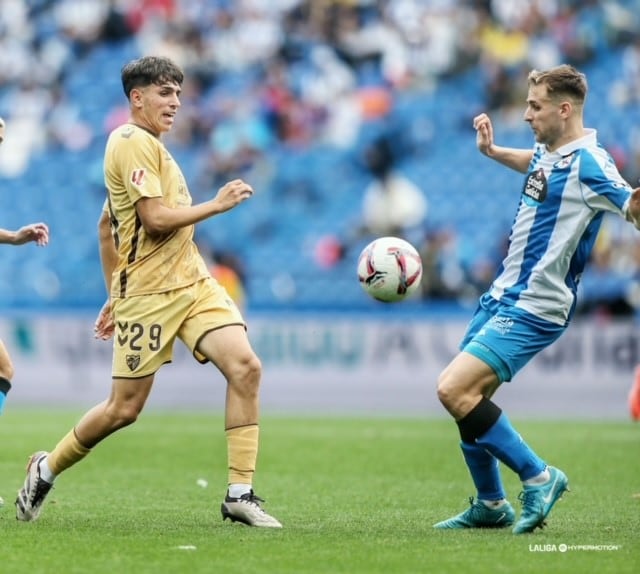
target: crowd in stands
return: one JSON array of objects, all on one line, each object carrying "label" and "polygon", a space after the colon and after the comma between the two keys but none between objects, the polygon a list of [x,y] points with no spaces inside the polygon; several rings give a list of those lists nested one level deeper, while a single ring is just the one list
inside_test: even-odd
[{"label": "crowd in stands", "polygon": [[[490,112],[502,134],[522,134],[526,128],[522,119],[526,75],[531,68],[543,69],[564,62],[589,70],[606,54],[615,53],[621,62],[609,75],[607,85],[592,84],[604,104],[623,113],[640,103],[640,7],[637,0],[320,0],[4,0],[0,4],[0,112],[9,125],[6,149],[0,157],[2,188],[29,171],[32,160],[54,150],[80,153],[103,141],[107,131],[126,119],[126,104],[122,92],[97,116],[85,113],[86,102],[71,97],[68,86],[76,68],[96,50],[126,46],[128,55],[152,54],[169,56],[186,70],[180,119],[165,141],[170,149],[187,151],[191,156],[190,188],[195,201],[201,201],[223,182],[239,176],[273,191],[274,201],[287,197],[278,186],[278,163],[311,149],[324,148],[354,160],[361,169],[355,192],[362,196],[364,220],[349,226],[380,234],[382,228],[366,221],[380,205],[379,175],[370,170],[365,159],[372,142],[364,136],[405,132],[394,142],[394,182],[404,185],[403,197],[423,196],[403,211],[412,213],[411,229],[393,228],[421,246],[425,262],[425,298],[451,300],[475,296],[492,277],[506,238],[497,236],[491,253],[473,261],[473,254],[461,256],[456,226],[431,225],[431,191],[402,171],[407,158],[424,158],[436,136],[431,118],[417,118],[413,125],[393,126],[394,110],[406,95],[427,96],[440,86],[474,70],[480,97],[449,128],[469,139],[469,118],[482,109]],[[585,309],[611,313],[637,308],[640,295],[628,295],[640,277],[640,244],[635,235],[607,228],[594,255],[593,275],[585,277]],[[640,123],[608,142],[624,174],[635,184],[640,176]],[[344,223],[326,231],[333,257],[321,250],[317,273],[344,257],[348,243]],[[312,187],[299,186],[290,192],[313,204],[323,199]],[[103,70],[93,69],[87,81],[102,82]],[[609,292],[602,289],[602,274],[617,284]],[[594,128],[609,121],[603,110]],[[436,137],[447,139],[455,135],[439,132]]]}]

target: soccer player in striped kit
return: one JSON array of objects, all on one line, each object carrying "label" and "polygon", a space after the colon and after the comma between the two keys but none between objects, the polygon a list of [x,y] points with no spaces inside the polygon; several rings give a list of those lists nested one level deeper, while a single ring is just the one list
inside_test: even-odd
[{"label": "soccer player in striped kit", "polygon": [[[488,157],[525,175],[518,207],[510,234],[508,252],[491,287],[481,298],[460,345],[461,351],[441,373],[438,383],[438,398],[458,424],[463,456],[477,491],[476,499],[465,512],[433,525],[439,529],[512,527],[515,534],[531,532],[542,526],[555,503],[568,488],[568,478],[562,470],[550,465],[531,448],[515,429],[492,397],[502,383],[511,380],[535,355],[558,339],[568,326],[575,307],[578,282],[589,256],[605,212],[617,213],[640,229],[640,188],[633,189],[620,175],[611,157],[598,142],[596,131],[583,127],[583,109],[587,92],[586,76],[568,64],[545,71],[532,71],[528,77],[528,90],[524,120],[531,126],[536,142],[532,149],[517,149],[498,146],[494,143],[491,119],[484,113],[473,119],[478,150]],[[523,506],[519,519],[507,499],[499,471],[499,460],[518,475],[523,485],[519,498]]]}]

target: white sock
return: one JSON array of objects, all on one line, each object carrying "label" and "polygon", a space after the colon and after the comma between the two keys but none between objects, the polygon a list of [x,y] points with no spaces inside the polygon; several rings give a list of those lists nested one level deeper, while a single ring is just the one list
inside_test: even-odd
[{"label": "white sock", "polygon": [[527,480],[523,481],[523,484],[528,485],[540,485],[545,483],[550,480],[550,473],[547,466],[543,471],[537,475]]},{"label": "white sock", "polygon": [[53,483],[56,477],[52,472],[48,464],[46,456],[38,465],[40,476],[40,478],[51,484]]},{"label": "white sock", "polygon": [[243,494],[247,494],[251,491],[252,487],[250,484],[233,483],[235,484],[229,484],[228,489],[229,496],[235,498],[240,498]]},{"label": "white sock", "polygon": [[479,499],[487,508],[492,509],[496,509],[500,507],[505,503],[506,503],[506,499],[502,498],[504,499],[494,500],[487,500]]}]

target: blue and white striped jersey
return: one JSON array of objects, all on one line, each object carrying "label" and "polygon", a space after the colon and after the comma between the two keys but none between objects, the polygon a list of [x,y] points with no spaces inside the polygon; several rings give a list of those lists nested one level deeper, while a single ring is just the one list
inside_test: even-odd
[{"label": "blue and white striped jersey", "polygon": [[593,246],[605,212],[614,212],[625,218],[632,189],[619,173],[610,155],[598,142],[595,130],[588,129],[585,136],[549,153],[544,145],[536,144],[523,187],[521,199],[511,231],[508,252],[489,291],[493,297],[505,303],[521,308],[538,317],[557,324],[566,324],[574,309],[578,283]]}]

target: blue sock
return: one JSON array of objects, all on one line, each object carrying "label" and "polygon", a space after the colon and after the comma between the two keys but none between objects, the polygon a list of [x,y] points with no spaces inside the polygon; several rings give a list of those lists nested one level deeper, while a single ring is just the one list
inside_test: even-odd
[{"label": "blue sock", "polygon": [[547,466],[545,462],[535,454],[513,427],[505,414],[501,413],[496,422],[481,436],[476,439],[476,444],[488,451],[519,475],[522,481],[528,480],[542,472]]},{"label": "blue sock", "polygon": [[465,461],[469,469],[472,479],[477,490],[477,499],[492,501],[506,498],[499,470],[499,464],[497,459],[483,447],[473,444],[462,442],[460,444]]}]

